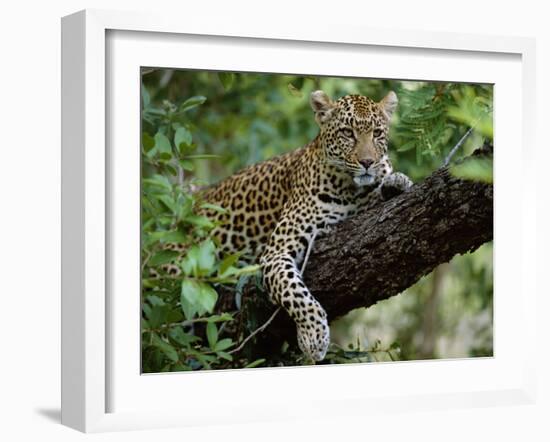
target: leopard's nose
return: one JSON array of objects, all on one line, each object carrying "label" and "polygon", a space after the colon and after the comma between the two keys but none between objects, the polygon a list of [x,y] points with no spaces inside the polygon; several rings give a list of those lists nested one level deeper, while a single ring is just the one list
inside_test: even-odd
[{"label": "leopard's nose", "polygon": [[371,159],[368,159],[364,160],[360,160],[359,163],[367,170],[371,167],[374,162],[375,161]]}]

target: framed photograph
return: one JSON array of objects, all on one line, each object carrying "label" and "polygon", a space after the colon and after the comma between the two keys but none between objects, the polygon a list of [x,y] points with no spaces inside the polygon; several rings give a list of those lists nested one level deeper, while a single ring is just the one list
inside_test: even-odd
[{"label": "framed photograph", "polygon": [[535,247],[532,211],[517,211],[515,201],[528,205],[531,197],[516,181],[533,150],[531,103],[534,96],[534,42],[528,39],[345,28],[318,31],[314,26],[291,29],[245,27],[199,20],[184,26],[169,17],[86,10],[62,19],[62,175],[62,423],[86,432],[327,416],[532,402],[534,395],[534,370],[529,357],[517,358],[517,349],[531,353],[526,336],[534,334],[535,290],[525,255]]}]

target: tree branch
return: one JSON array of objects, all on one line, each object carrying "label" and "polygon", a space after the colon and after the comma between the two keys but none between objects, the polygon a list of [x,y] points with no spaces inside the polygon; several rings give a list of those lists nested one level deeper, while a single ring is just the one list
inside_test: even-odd
[{"label": "tree branch", "polygon": [[402,292],[440,264],[449,261],[453,256],[475,250],[493,237],[493,185],[453,178],[445,166],[414,186],[409,191],[386,202],[363,216],[350,219],[336,227],[329,236],[318,240],[311,255],[305,278],[307,286],[325,308],[331,319],[360,306],[367,307],[377,302]]}]

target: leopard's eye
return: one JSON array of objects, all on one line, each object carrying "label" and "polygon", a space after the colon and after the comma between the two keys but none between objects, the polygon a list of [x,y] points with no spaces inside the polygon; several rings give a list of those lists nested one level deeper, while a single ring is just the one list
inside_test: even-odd
[{"label": "leopard's eye", "polygon": [[377,128],[373,130],[373,136],[376,138],[380,137],[382,134],[382,130],[378,128]]},{"label": "leopard's eye", "polygon": [[340,130],[342,131],[341,132],[345,137],[350,138],[354,138],[354,134],[352,130],[348,128],[344,128]]}]

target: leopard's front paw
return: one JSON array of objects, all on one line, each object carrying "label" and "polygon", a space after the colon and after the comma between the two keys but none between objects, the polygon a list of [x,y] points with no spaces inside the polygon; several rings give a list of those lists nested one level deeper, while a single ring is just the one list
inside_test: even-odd
[{"label": "leopard's front paw", "polygon": [[404,174],[399,172],[396,172],[385,177],[382,181],[380,189],[383,199],[387,200],[393,197],[402,193],[411,187],[413,183],[409,177]]},{"label": "leopard's front paw", "polygon": [[324,359],[330,342],[330,332],[326,314],[324,318],[316,318],[313,320],[308,319],[301,323],[297,324],[297,336],[298,344],[303,353],[315,361],[320,361]]}]

